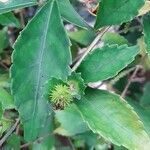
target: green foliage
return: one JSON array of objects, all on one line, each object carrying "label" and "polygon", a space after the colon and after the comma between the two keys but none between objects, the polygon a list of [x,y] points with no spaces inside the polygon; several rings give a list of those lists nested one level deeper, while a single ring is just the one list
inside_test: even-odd
[{"label": "green foliage", "polygon": [[126,147],[129,149],[134,149],[139,150],[143,149],[148,150],[150,145],[150,140],[148,136],[144,130],[143,125],[140,121],[136,113],[134,112],[132,107],[128,104],[120,97],[118,95],[112,94],[106,91],[98,90],[88,89],[87,88],[85,97],[80,101],[77,102],[77,105],[82,116],[85,121],[93,132],[101,135],[117,145],[121,146],[121,145]]},{"label": "green foliage", "polygon": [[0,24],[4,26],[16,27],[19,28],[20,27],[20,23],[17,18],[12,14],[14,13],[8,12],[10,13],[1,14],[0,17]]},{"label": "green foliage", "polygon": [[17,9],[26,7],[31,6],[37,4],[37,0],[16,0],[18,1],[14,0],[4,0],[4,3],[3,0],[1,1],[0,2],[0,14],[4,13]]},{"label": "green foliage", "polygon": [[5,148],[6,150],[13,149],[17,150],[21,149],[19,148],[21,145],[20,137],[15,134],[13,134],[8,138],[7,142],[7,146]]},{"label": "green foliage", "polygon": [[132,100],[128,101],[129,103],[134,109],[140,118],[144,125],[144,127],[146,131],[149,135],[150,137],[150,121],[149,120],[150,110],[147,110],[142,107],[136,102],[135,102]]},{"label": "green foliage", "polygon": [[70,106],[66,108],[67,109],[61,111],[59,110],[55,112],[56,114],[56,118],[60,123],[61,124],[60,127],[58,127],[55,131],[55,132],[60,134],[63,135],[68,136],[72,136],[77,134],[82,133],[89,130],[85,122],[83,122],[82,117],[81,117],[79,112],[78,111],[78,107],[77,109],[76,105],[70,105]]},{"label": "green foliage", "polygon": [[78,70],[79,73],[80,71],[85,82],[93,82],[105,80],[113,77],[116,75],[129,64],[133,61],[135,56],[139,53],[139,48],[136,46],[129,47],[126,45],[116,46],[118,45],[107,45],[103,47],[96,49],[89,55],[85,59],[81,64]]},{"label": "green foliage", "polygon": [[56,149],[73,150],[87,150],[106,150],[110,149],[119,150],[149,150],[150,146],[150,106],[150,97],[149,93],[150,87],[150,58],[149,54],[150,50],[150,20],[149,5],[149,1],[141,0],[98,0],[94,1],[74,0],[0,0],[0,147],[5,150],[9,149],[52,150]]},{"label": "green foliage", "polygon": [[124,22],[130,21],[132,19],[137,15],[138,15],[138,11],[144,4],[144,0],[111,0],[102,0],[99,5],[100,5],[98,10],[96,23],[95,26],[96,29],[99,29],[100,27],[112,25],[118,25],[123,23]]},{"label": "green foliage", "polygon": [[73,32],[69,32],[68,34],[71,39],[72,40],[84,46],[88,46],[94,39],[96,35],[95,35],[94,31],[90,30],[78,30],[80,31]]},{"label": "green foliage", "polygon": [[0,121],[1,126],[0,127],[0,135],[3,135],[4,132],[8,130],[11,126],[13,122],[11,122],[13,121],[6,118],[2,117]]},{"label": "green foliage", "polygon": [[65,20],[70,22],[78,26],[86,29],[89,28],[88,24],[84,21],[80,15],[76,12],[70,3],[69,0],[58,0],[58,2],[60,10],[62,16]]},{"label": "green foliage", "polygon": [[68,77],[68,81],[67,84],[69,85],[71,92],[71,93],[74,98],[81,99],[81,98],[84,94],[84,91],[86,87],[84,81],[81,77],[81,74],[77,73],[73,73]]},{"label": "green foliage", "polygon": [[104,41],[105,44],[110,44],[108,45],[115,44],[121,45],[125,44],[129,45],[129,42],[126,40],[128,39],[126,39],[122,36],[118,34],[109,32],[108,32],[103,36],[102,41]]},{"label": "green foliage", "polygon": [[[13,56],[13,65],[11,70],[12,80],[13,78],[12,88],[15,100],[15,103],[19,111],[24,125],[25,135],[25,140],[35,140],[40,134],[42,129],[45,128],[45,124],[51,121],[52,115],[52,111],[47,104],[47,100],[43,96],[44,88],[43,86],[46,81],[52,77],[60,78],[65,79],[70,71],[69,66],[71,59],[69,49],[70,44],[68,38],[66,37],[66,33],[62,25],[58,8],[56,1],[51,1],[44,6],[27,26],[21,34],[14,47],[15,50]],[[34,39],[26,41],[29,37]],[[60,62],[56,59],[54,58],[60,58]],[[60,37],[56,34],[58,33],[62,36]],[[44,31],[42,30],[44,25]],[[20,81],[24,81],[21,84]],[[43,119],[42,124],[40,123]],[[22,58],[22,60],[19,59]],[[23,108],[26,107],[26,109]]]},{"label": "green foliage", "polygon": [[144,39],[146,44],[146,48],[149,55],[150,55],[150,13],[146,14],[143,18],[143,22],[144,36],[145,38]]},{"label": "green foliage", "polygon": [[4,110],[7,109],[11,109],[15,108],[13,101],[13,97],[9,94],[11,93],[8,93],[5,89],[0,87],[0,102],[2,103],[2,107]]},{"label": "green foliage", "polygon": [[0,55],[3,51],[3,49],[5,49],[8,45],[9,41],[8,43],[8,36],[6,30],[6,28],[5,28],[1,30],[0,31],[0,41],[1,39],[0,46]]}]

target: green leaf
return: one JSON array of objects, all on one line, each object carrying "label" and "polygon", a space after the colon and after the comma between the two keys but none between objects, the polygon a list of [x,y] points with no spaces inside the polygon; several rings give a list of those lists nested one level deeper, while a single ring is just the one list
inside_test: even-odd
[{"label": "green leaf", "polygon": [[110,45],[112,46],[107,45],[105,47],[99,48],[95,50],[85,58],[85,59],[81,64],[78,69],[78,72],[81,72],[81,75],[83,79],[84,79],[86,83],[91,82],[93,82],[105,80],[113,77],[116,75],[129,64],[133,61],[135,56],[139,53],[139,49],[138,46],[127,47],[127,45],[123,45],[118,47],[117,45]]},{"label": "green leaf", "polygon": [[77,73],[75,73],[73,72],[68,78],[68,82],[67,82],[70,88],[71,92],[73,96],[74,97],[78,99],[82,99],[81,98],[84,94],[85,86],[84,81],[81,77],[81,74]]},{"label": "green leaf", "polygon": [[15,17],[13,13],[9,12],[10,13],[1,14],[0,17],[0,24],[4,26],[15,27],[19,28],[20,27],[20,23],[18,19]]},{"label": "green leaf", "polygon": [[70,3],[69,0],[58,0],[58,3],[62,17],[67,21],[76,25],[80,27],[85,29],[89,28],[88,24],[84,21],[82,17],[78,14]]},{"label": "green leaf", "polygon": [[1,30],[0,31],[0,55],[3,51],[3,49],[5,49],[8,45],[9,43],[7,33],[7,29],[5,28]]},{"label": "green leaf", "polygon": [[7,130],[11,127],[12,123],[13,123],[12,120],[7,119],[2,117],[2,119],[0,121],[0,136]]},{"label": "green leaf", "polygon": [[132,150],[149,150],[150,144],[150,140],[148,136],[144,130],[143,125],[139,119],[139,118],[135,112],[134,112],[132,107],[123,99],[119,96],[115,94],[109,93],[108,91],[89,89],[87,89],[85,98],[84,98],[80,101],[77,102],[77,105],[83,118],[87,123],[90,129],[95,133],[97,133],[109,140],[113,143],[119,146],[124,146],[129,149]]},{"label": "green leaf", "polygon": [[[91,131],[88,131],[77,135],[73,137],[75,140],[75,145],[79,145],[80,142],[83,143],[84,146],[86,142],[86,146],[87,144],[89,149],[91,148],[92,149],[99,143],[101,142],[99,141],[103,139],[99,136],[100,135],[95,134]],[[102,149],[97,149],[100,150]],[[94,150],[96,150],[95,148]]]},{"label": "green leaf", "polygon": [[0,87],[0,101],[2,104],[2,106],[3,110],[8,109],[14,109],[15,108],[13,98],[6,90]]},{"label": "green leaf", "polygon": [[6,142],[5,146],[4,144],[4,149],[7,150],[12,149],[16,150],[20,150],[21,142],[21,140],[19,136],[15,134],[11,134],[11,135]]},{"label": "green leaf", "polygon": [[145,130],[148,134],[150,138],[150,116],[149,118],[150,114],[150,110],[147,109],[147,110],[142,107],[136,102],[132,100],[131,102],[131,100],[127,102],[129,102],[129,103],[134,109],[140,118],[141,121],[143,122]]},{"label": "green leaf", "polygon": [[150,108],[150,82],[146,83],[146,85],[144,87],[144,92],[141,98],[140,103],[143,107],[148,108]]},{"label": "green leaf", "polygon": [[4,2],[0,1],[0,14],[15,10],[16,9],[18,9],[26,7],[32,6],[37,4],[37,0],[6,0],[6,2]]},{"label": "green leaf", "polygon": [[[43,95],[45,90],[44,86],[46,81],[52,78],[53,76],[65,80],[70,73],[69,65],[71,61],[70,49],[69,48],[70,44],[63,26],[59,12],[58,6],[55,0],[52,0],[43,7],[27,26],[23,31],[19,37],[14,47],[15,50],[13,54],[13,65],[11,70],[12,82],[12,89],[16,105],[20,114],[22,122],[24,126],[24,133],[26,141],[34,140],[41,135],[43,130],[47,133],[50,129],[52,124],[52,109],[49,105],[47,99]],[[44,129],[47,123],[49,130]]]},{"label": "green leaf", "polygon": [[0,101],[0,121],[3,115],[2,103]]},{"label": "green leaf", "polygon": [[[81,116],[79,112],[78,111],[78,107],[77,109],[76,105],[72,104],[74,105],[71,105],[64,110],[56,111],[55,110],[56,118],[61,124],[61,129],[62,127],[65,131],[66,129],[67,135],[67,136],[71,136],[85,132],[89,130],[88,126],[86,125]],[[59,133],[58,131],[57,133]],[[66,135],[65,133],[64,135]]]},{"label": "green leaf", "polygon": [[71,39],[76,42],[84,46],[87,46],[92,43],[92,42],[96,36],[95,32],[92,30],[80,30],[73,32],[69,32],[68,34]]},{"label": "green leaf", "polygon": [[114,145],[114,150],[127,150],[127,149],[121,146],[118,146]]},{"label": "green leaf", "polygon": [[150,55],[150,13],[146,14],[143,18],[143,24],[144,36],[144,40],[146,44],[146,49],[149,55]]},{"label": "green leaf", "polygon": [[114,44],[118,44],[119,46],[125,44],[129,45],[129,42],[126,40],[128,39],[126,39],[122,36],[116,33],[107,32],[107,34],[106,32],[102,38],[102,42],[103,40],[105,44],[110,44],[108,45]]},{"label": "green leaf", "polygon": [[138,10],[144,5],[145,1],[143,0],[102,0],[99,5],[98,14],[97,12],[97,17],[95,25],[95,28],[98,29],[104,26],[114,25],[118,25],[123,23],[124,22],[130,21],[132,19],[137,15],[138,15]]},{"label": "green leaf", "polygon": [[8,74],[0,74],[0,87],[2,87],[6,88],[10,87],[10,84],[9,81],[10,83],[9,79],[10,81],[9,76]]}]

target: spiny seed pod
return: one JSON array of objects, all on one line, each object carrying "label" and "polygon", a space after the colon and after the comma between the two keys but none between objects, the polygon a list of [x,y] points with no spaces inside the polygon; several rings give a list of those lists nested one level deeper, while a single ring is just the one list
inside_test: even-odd
[{"label": "spiny seed pod", "polygon": [[70,104],[73,100],[73,95],[72,97],[71,92],[68,86],[66,85],[59,84],[54,87],[54,90],[51,91],[50,96],[51,101],[54,105],[56,108],[64,108]]}]

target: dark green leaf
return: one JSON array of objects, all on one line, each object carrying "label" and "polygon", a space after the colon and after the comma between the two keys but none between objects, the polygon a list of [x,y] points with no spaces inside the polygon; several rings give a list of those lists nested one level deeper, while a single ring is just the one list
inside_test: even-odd
[{"label": "dark green leaf", "polygon": [[114,25],[118,25],[124,22],[130,21],[132,19],[137,15],[138,15],[138,10],[143,6],[145,1],[143,0],[102,0],[99,5],[100,5],[98,10],[96,24],[95,23],[95,28],[98,29],[104,26]]},{"label": "dark green leaf", "polygon": [[[70,49],[69,48],[70,44],[63,26],[59,12],[58,6],[56,1],[52,0],[45,5],[32,20],[23,31],[19,37],[14,47],[15,50],[13,54],[13,65],[11,70],[12,78],[12,88],[16,105],[19,111],[24,128],[25,139],[29,141],[34,140],[38,137],[50,132],[52,123],[52,109],[49,105],[47,99],[43,95],[45,90],[44,86],[46,81],[52,78],[53,76],[57,78],[66,79],[70,72],[69,65],[71,61]],[[48,123],[48,129],[45,129],[45,127]],[[43,134],[43,130],[45,131]]]}]

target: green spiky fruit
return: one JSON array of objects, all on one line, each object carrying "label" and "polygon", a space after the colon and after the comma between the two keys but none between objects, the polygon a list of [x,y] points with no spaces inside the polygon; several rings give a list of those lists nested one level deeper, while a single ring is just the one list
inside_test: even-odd
[{"label": "green spiky fruit", "polygon": [[51,101],[56,107],[60,108],[64,108],[70,104],[73,100],[73,95],[72,97],[71,92],[68,86],[67,85],[59,84],[54,87],[54,90],[51,91],[50,96]]}]

